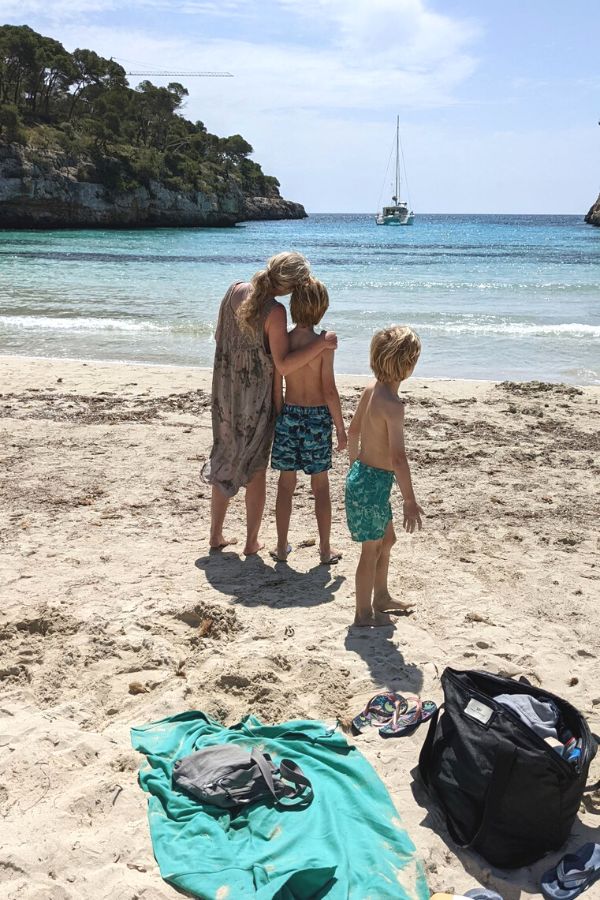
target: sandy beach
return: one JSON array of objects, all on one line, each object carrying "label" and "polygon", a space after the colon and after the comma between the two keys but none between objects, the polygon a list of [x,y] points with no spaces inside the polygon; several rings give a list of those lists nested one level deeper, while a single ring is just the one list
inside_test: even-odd
[{"label": "sandy beach", "polygon": [[[347,532],[342,501],[346,456],[336,455],[332,476],[335,544],[345,552],[340,565],[320,567],[308,479],[301,479],[292,520],[290,565],[273,563],[267,552],[247,559],[232,551],[208,556],[209,489],[198,476],[211,442],[209,370],[1,357],[0,649],[0,895],[31,900],[176,898],[177,892],[162,881],[153,857],[146,817],[146,797],[135,782],[140,758],[131,748],[128,728],[188,709],[200,709],[229,725],[251,712],[270,722],[307,716],[331,722],[357,712],[379,687],[442,701],[439,678],[446,665],[520,675],[567,698],[586,715],[593,731],[600,732],[598,507],[600,387],[410,379],[407,385],[407,442],[417,496],[427,515],[421,534],[399,536],[390,570],[393,593],[416,603],[414,616],[399,619],[396,629],[353,630],[353,578],[358,552]],[[471,854],[457,853],[414,775],[425,726],[410,737],[383,742],[375,729],[354,739],[384,781],[423,860],[432,891],[465,890],[483,882],[509,900],[534,895],[548,859],[527,870],[498,874]],[[582,806],[568,849],[598,836],[599,791]],[[364,379],[340,378],[345,416],[350,418]],[[267,547],[274,545],[275,478],[271,475],[263,534]],[[242,536],[243,496],[232,504],[228,531]],[[590,769],[591,782],[600,778],[599,757]]]}]

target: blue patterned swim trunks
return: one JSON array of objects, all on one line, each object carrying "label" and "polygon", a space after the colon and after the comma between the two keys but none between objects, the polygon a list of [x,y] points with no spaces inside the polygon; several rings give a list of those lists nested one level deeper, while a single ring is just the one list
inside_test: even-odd
[{"label": "blue patterned swim trunks", "polygon": [[307,407],[285,404],[276,422],[271,461],[272,468],[281,471],[303,471],[308,475],[314,475],[332,468],[332,418],[327,406]]},{"label": "blue patterned swim trunks", "polygon": [[390,495],[394,477],[394,472],[365,465],[357,459],[350,468],[346,480],[345,501],[347,522],[353,540],[359,542],[378,540],[384,536],[388,524],[392,519],[392,511],[390,501]]}]

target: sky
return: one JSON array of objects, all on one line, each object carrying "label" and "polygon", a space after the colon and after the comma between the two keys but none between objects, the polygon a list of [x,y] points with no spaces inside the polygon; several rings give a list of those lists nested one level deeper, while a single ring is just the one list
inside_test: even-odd
[{"label": "sky", "polygon": [[25,24],[62,42],[69,51],[82,46],[118,60],[128,69],[165,69],[230,71],[234,78],[151,78],[157,85],[178,79],[190,90],[183,113],[219,135],[242,134],[254,147],[254,158],[281,182],[283,196],[303,203],[309,212],[373,212],[391,197],[391,173],[386,174],[398,114],[408,179],[402,190],[417,213],[585,213],[600,190],[600,73],[597,44],[600,27],[600,2],[594,0],[353,0],[127,0],[0,0],[0,18],[4,23]]}]

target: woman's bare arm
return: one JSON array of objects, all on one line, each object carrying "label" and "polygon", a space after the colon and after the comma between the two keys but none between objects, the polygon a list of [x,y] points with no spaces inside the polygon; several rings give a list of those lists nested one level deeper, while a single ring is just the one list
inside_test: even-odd
[{"label": "woman's bare arm", "polygon": [[302,367],[310,362],[326,349],[335,349],[337,345],[337,336],[332,332],[323,332],[318,339],[305,347],[290,352],[287,328],[287,320],[285,308],[278,303],[266,319],[265,328],[273,361],[277,369],[284,377]]}]

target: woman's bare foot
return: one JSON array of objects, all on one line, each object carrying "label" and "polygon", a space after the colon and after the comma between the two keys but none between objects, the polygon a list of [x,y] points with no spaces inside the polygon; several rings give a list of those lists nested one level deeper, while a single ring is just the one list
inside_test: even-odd
[{"label": "woman's bare foot", "polygon": [[271,558],[277,562],[286,562],[288,557],[292,550],[291,544],[287,544],[286,548],[280,548],[278,545],[275,550],[269,551]]},{"label": "woman's bare foot", "polygon": [[244,556],[248,556],[257,554],[260,550],[264,549],[264,543],[257,542],[251,545],[246,545],[243,552]]},{"label": "woman's bare foot", "polygon": [[210,549],[215,551],[222,550],[229,546],[237,544],[237,538],[230,538],[232,539],[225,538],[222,533],[210,538]]},{"label": "woman's bare foot", "polygon": [[414,611],[415,604],[408,601],[396,601],[387,593],[375,595],[373,602],[373,606],[375,613],[389,613],[399,615],[411,615]]},{"label": "woman's bare foot", "polygon": [[341,560],[343,555],[342,552],[330,547],[325,549],[320,548],[320,558],[321,564],[326,565],[330,565],[337,564]]}]

